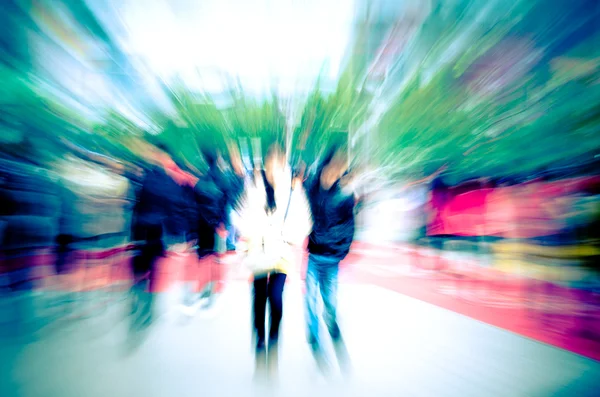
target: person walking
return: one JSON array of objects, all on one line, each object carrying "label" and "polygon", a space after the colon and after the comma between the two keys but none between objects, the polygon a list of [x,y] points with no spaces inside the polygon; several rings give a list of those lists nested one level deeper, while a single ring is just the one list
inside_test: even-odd
[{"label": "person walking", "polygon": [[206,144],[201,150],[208,167],[207,171],[197,179],[188,181],[193,190],[196,204],[196,210],[190,213],[194,218],[195,225],[193,234],[196,238],[196,250],[198,262],[196,272],[192,272],[195,278],[191,283],[197,285],[186,291],[184,298],[184,305],[188,314],[195,313],[202,298],[208,298],[207,302],[210,306],[214,301],[214,297],[219,288],[219,284],[222,280],[221,256],[224,251],[225,225],[227,218],[226,208],[230,205],[229,182],[226,174],[220,164],[220,153],[214,148]]},{"label": "person walking", "polygon": [[319,331],[319,317],[317,311],[318,293],[322,297],[324,305],[324,319],[330,335],[334,342],[342,342],[342,336],[337,320],[337,297],[339,264],[347,255],[353,240],[355,228],[354,208],[355,202],[354,195],[343,187],[344,183],[343,178],[347,171],[347,163],[346,154],[342,147],[334,146],[329,151],[313,175],[306,179],[305,186],[313,219],[313,227],[308,240],[308,261],[306,273],[306,305],[308,336],[309,342],[314,352],[320,352],[321,346]]},{"label": "person walking", "polygon": [[171,168],[173,161],[162,146],[145,144],[143,154],[144,167],[140,186],[136,195],[136,202],[133,209],[131,225],[131,237],[137,249],[132,260],[132,272],[134,276],[134,283],[131,290],[132,306],[132,314],[137,313],[136,318],[140,325],[145,326],[151,323],[153,316],[153,297],[157,280],[156,267],[158,260],[165,256],[170,235],[177,227],[167,227],[168,221],[177,218],[172,211],[177,205],[180,190],[180,186],[172,176]]},{"label": "person walking", "polygon": [[[306,196],[301,186],[292,189],[292,176],[286,161],[285,154],[279,146],[273,145],[268,150],[264,163],[264,170],[260,170],[248,181],[245,191],[245,196],[239,212],[238,228],[241,240],[247,244],[246,264],[251,268],[253,275],[253,327],[257,364],[259,371],[261,365],[267,362],[272,370],[276,370],[277,365],[279,333],[283,312],[283,293],[287,275],[294,256],[293,247],[301,244],[305,239],[311,227],[310,213]],[[270,310],[269,332],[267,336],[266,329],[266,309],[268,302]]]}]

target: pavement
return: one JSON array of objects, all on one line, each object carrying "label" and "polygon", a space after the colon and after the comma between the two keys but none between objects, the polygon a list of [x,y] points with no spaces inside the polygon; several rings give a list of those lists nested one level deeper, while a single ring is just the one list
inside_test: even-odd
[{"label": "pavement", "polygon": [[341,283],[339,294],[340,322],[350,359],[350,372],[341,371],[331,345],[325,344],[330,371],[326,373],[317,365],[306,342],[301,280],[293,277],[286,286],[278,373],[266,379],[256,379],[251,344],[250,313],[250,286],[247,281],[231,279],[212,308],[203,309],[192,315],[180,310],[181,288],[175,287],[157,297],[159,317],[148,329],[131,331],[127,299],[114,299],[109,306],[94,316],[44,327],[34,338],[3,339],[0,349],[0,396],[4,397],[213,396],[523,396],[596,396],[600,386],[600,362],[524,337],[445,309],[378,286],[358,283]]}]

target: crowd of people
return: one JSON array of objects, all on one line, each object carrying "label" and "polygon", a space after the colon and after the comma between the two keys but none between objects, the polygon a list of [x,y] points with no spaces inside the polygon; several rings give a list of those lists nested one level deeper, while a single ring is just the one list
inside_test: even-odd
[{"label": "crowd of people", "polygon": [[[343,345],[343,339],[336,319],[337,298],[337,278],[339,263],[348,254],[354,235],[354,195],[343,190],[340,181],[347,171],[347,161],[344,151],[339,148],[333,148],[324,156],[315,172],[311,175],[291,172],[284,153],[278,146],[272,146],[266,156],[264,169],[254,173],[247,181],[246,193],[239,211],[238,224],[240,236],[247,246],[245,262],[253,271],[253,324],[257,361],[258,365],[277,361],[280,322],[283,314],[283,293],[286,277],[290,269],[290,263],[294,260],[293,247],[302,245],[308,235],[308,262],[306,278],[306,313],[308,341],[317,358],[322,354],[319,336],[317,305],[319,293],[324,303],[324,317],[329,333],[336,344]],[[265,328],[265,315],[267,302],[270,310],[269,332]]]},{"label": "crowd of people", "polygon": [[[151,147],[146,152],[143,178],[137,197],[132,225],[134,240],[138,242],[139,250],[133,261],[133,267],[136,280],[134,291],[145,283],[152,282],[155,263],[165,250],[164,237],[167,233],[183,235],[179,240],[187,244],[195,244],[199,260],[217,261],[225,250],[237,249],[243,256],[243,263],[251,270],[253,277],[252,327],[254,336],[257,365],[263,369],[267,363],[276,364],[280,326],[284,311],[283,294],[286,279],[295,256],[294,252],[308,240],[307,248],[309,255],[306,278],[306,316],[308,340],[314,353],[319,354],[321,349],[317,300],[320,294],[324,303],[324,319],[334,343],[343,343],[342,335],[336,319],[338,271],[339,264],[349,252],[354,235],[354,194],[342,188],[343,178],[348,172],[347,155],[342,146],[334,146],[328,150],[311,176],[292,170],[281,145],[273,144],[268,149],[263,163],[250,170],[245,170],[238,151],[230,149],[228,166],[224,166],[224,157],[217,152],[204,150],[203,154],[208,164],[208,171],[198,178],[176,166],[165,150],[159,147]],[[191,306],[200,298],[190,290],[184,303]],[[201,291],[200,295],[210,293],[215,283],[209,283],[209,291]],[[267,332],[267,304],[270,314]],[[149,311],[145,321],[152,319]]]},{"label": "crowd of people", "polygon": [[[201,147],[200,152],[207,166],[203,172],[195,172],[175,160],[168,147],[137,138],[130,146],[135,147],[136,161],[116,161],[64,142],[67,152],[92,168],[110,171],[118,182],[108,194],[114,205],[95,208],[103,199],[93,198],[81,180],[100,176],[82,176],[65,166],[63,177],[51,182],[55,205],[44,215],[55,227],[46,229],[46,240],[23,245],[26,250],[34,246],[54,246],[55,271],[58,279],[73,273],[74,251],[88,249],[80,244],[90,239],[97,245],[98,236],[118,235],[120,240],[127,238],[133,253],[130,263],[133,282],[129,295],[131,312],[138,328],[144,329],[153,322],[156,310],[153,301],[156,295],[148,292],[156,290],[158,263],[169,251],[178,250],[196,253],[197,263],[212,269],[209,282],[192,281],[183,298],[185,307],[194,307],[206,297],[214,298],[218,283],[223,278],[221,260],[226,251],[236,250],[252,274],[252,324],[257,362],[262,368],[267,362],[276,363],[281,320],[284,312],[283,294],[287,275],[297,267],[298,250],[308,249],[308,262],[306,272],[306,323],[307,339],[314,353],[321,353],[321,343],[317,300],[322,298],[324,305],[324,320],[333,341],[341,344],[343,340],[336,316],[338,267],[350,250],[355,228],[355,196],[347,187],[350,176],[346,148],[342,145],[333,145],[322,153],[317,165],[307,172],[305,166],[292,167],[283,146],[273,142],[251,167],[245,166],[237,146],[231,145],[221,152],[213,144]],[[10,210],[7,236],[22,226],[23,193],[17,188],[1,198],[8,203],[4,208]],[[12,248],[3,244],[3,258],[11,257]],[[63,181],[70,178],[81,183],[71,188]],[[83,218],[82,203],[87,204],[88,218]],[[86,223],[92,228],[87,234],[80,231]],[[113,219],[110,228],[104,228],[104,220]],[[18,173],[8,170],[17,184]],[[50,196],[49,188],[43,192]]]},{"label": "crowd of people", "polygon": [[[195,172],[176,162],[167,147],[137,139],[133,144],[137,155],[135,163],[115,161],[66,144],[70,153],[115,175],[120,187],[109,194],[127,197],[113,218],[121,220],[109,230],[105,228],[100,214],[90,214],[88,223],[79,212],[78,189],[85,190],[83,185],[69,189],[60,179],[54,182],[58,205],[54,208],[56,231],[48,233],[48,241],[42,244],[55,247],[55,270],[59,279],[73,273],[74,253],[88,237],[77,229],[89,223],[94,230],[89,232],[107,236],[123,228],[131,229],[122,233],[128,237],[133,254],[130,263],[133,282],[129,295],[132,318],[136,329],[146,329],[156,316],[155,294],[148,291],[157,291],[159,260],[173,250],[195,252],[198,265],[210,269],[210,280],[189,280],[182,304],[188,308],[197,307],[199,302],[212,302],[220,280],[224,277],[220,262],[226,251],[238,251],[243,263],[252,273],[252,324],[257,362],[260,368],[276,367],[280,325],[284,311],[283,294],[287,275],[297,267],[295,252],[306,248],[309,254],[306,275],[306,326],[308,342],[317,356],[321,351],[318,308],[319,294],[324,303],[324,319],[333,341],[342,345],[342,335],[336,320],[338,265],[348,253],[354,236],[355,197],[352,191],[346,188],[349,178],[347,153],[344,147],[333,145],[323,153],[317,167],[307,174],[304,166],[291,167],[283,147],[275,143],[269,146],[264,156],[251,167],[245,166],[235,144],[222,152],[209,144],[199,149],[207,166],[203,172]],[[20,193],[6,198],[14,204],[15,214],[24,209],[19,205]],[[114,212],[108,206],[101,211]],[[89,198],[89,191],[80,195]]]}]

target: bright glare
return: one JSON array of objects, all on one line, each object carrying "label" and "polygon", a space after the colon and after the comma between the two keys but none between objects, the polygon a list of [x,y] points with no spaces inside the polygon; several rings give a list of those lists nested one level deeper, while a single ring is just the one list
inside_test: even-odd
[{"label": "bright glare", "polygon": [[[167,80],[178,76],[195,87],[210,90],[219,90],[222,84],[212,71],[217,70],[226,75],[239,78],[245,89],[254,93],[275,90],[285,95],[299,89],[304,90],[310,87],[323,68],[324,78],[336,80],[351,33],[353,14],[353,0],[329,0],[301,2],[282,1],[273,3],[254,0],[221,1],[217,0],[202,1],[202,6],[178,11],[177,16],[166,0],[156,0],[151,2],[131,2],[124,7],[121,14],[128,28],[127,46],[129,50],[145,59],[154,73]],[[201,80],[194,76],[200,73]]]}]

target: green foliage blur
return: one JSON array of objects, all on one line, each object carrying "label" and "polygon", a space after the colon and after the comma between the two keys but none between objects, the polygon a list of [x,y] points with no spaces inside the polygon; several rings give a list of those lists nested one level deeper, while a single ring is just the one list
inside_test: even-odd
[{"label": "green foliage blur", "polygon": [[[260,101],[233,82],[228,89],[229,106],[219,106],[211,95],[189,89],[182,80],[162,87],[175,111],[166,112],[157,108],[141,110],[150,121],[146,129],[115,108],[94,119],[81,109],[87,104],[74,105],[63,99],[70,93],[52,88],[35,67],[30,54],[19,50],[27,41],[26,29],[41,35],[32,16],[10,7],[3,17],[14,30],[0,65],[2,116],[2,152],[40,162],[61,155],[60,138],[104,154],[127,160],[136,157],[126,138],[134,135],[166,146],[179,164],[194,171],[203,169],[201,148],[209,147],[226,154],[228,145],[259,138],[264,149],[274,141],[288,148],[293,162],[313,163],[333,141],[346,140],[354,159],[380,171],[386,178],[425,178],[444,166],[449,179],[456,182],[470,178],[533,173],[541,169],[593,158],[600,147],[600,29],[592,27],[600,12],[593,2],[581,0],[572,4],[559,1],[551,8],[543,1],[526,0],[512,1],[434,1],[430,12],[417,23],[405,16],[386,22],[357,17],[356,28],[336,90],[325,92],[318,78],[307,97],[281,98],[276,93]],[[111,48],[118,47],[86,7],[63,2],[91,37]],[[291,122],[288,116],[293,106],[301,108],[298,119]],[[393,49],[406,37],[411,38],[398,49]],[[405,37],[393,37],[397,28]]]}]

